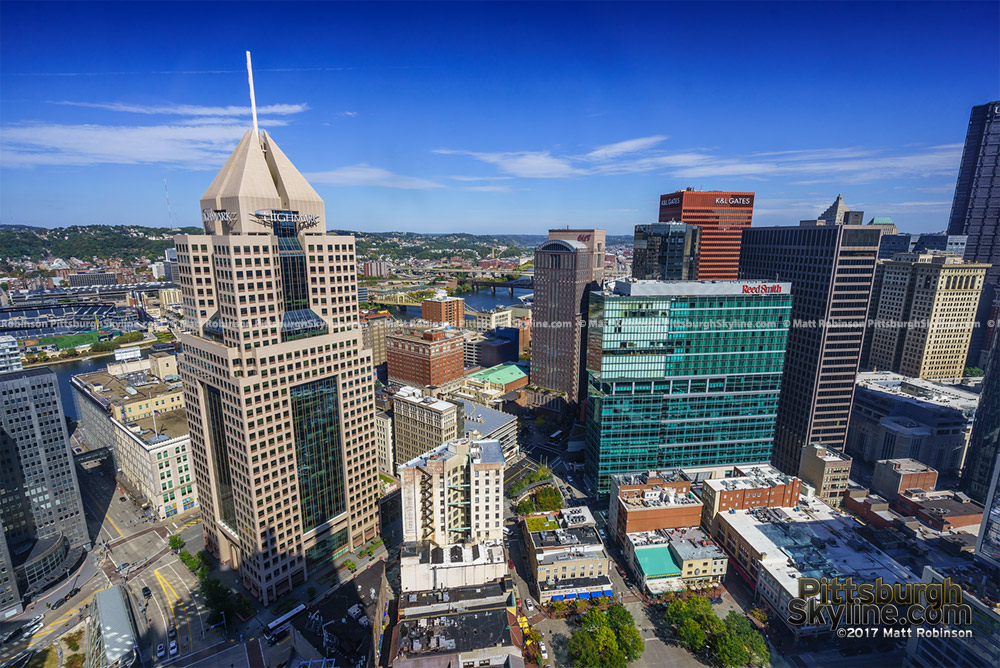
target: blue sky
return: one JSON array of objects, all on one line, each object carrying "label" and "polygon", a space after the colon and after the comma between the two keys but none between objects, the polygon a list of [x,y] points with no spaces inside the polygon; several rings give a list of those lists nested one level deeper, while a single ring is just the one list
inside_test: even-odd
[{"label": "blue sky", "polygon": [[367,3],[3,3],[0,39],[0,222],[48,226],[104,223],[167,226],[164,177],[168,184],[174,225],[199,225],[198,200],[250,122],[244,51],[252,50],[260,122],[325,198],[330,229],[542,233],[550,226],[598,226],[620,235],[656,218],[658,195],[685,187],[757,192],[754,225],[789,224],[817,215],[841,192],[850,207],[893,217],[904,231],[936,231],[945,228],[971,106],[1000,98],[1000,11],[998,3],[530,3]]}]

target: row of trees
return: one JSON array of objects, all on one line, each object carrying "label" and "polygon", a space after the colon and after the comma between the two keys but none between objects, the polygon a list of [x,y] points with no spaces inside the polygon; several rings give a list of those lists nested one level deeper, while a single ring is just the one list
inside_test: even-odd
[{"label": "row of trees", "polygon": [[605,612],[593,607],[582,616],[581,628],[573,633],[568,643],[568,652],[575,668],[623,668],[640,657],[644,649],[644,643],[630,612],[622,604],[614,604]]},{"label": "row of trees", "polygon": [[693,596],[689,598],[676,598],[666,604],[665,621],[672,626],[679,644],[695,654],[708,650],[717,663],[728,668],[734,668],[752,663],[759,666],[767,664],[769,655],[764,639],[745,616],[731,610],[725,618],[720,620],[714,611],[708,599],[702,596]]}]

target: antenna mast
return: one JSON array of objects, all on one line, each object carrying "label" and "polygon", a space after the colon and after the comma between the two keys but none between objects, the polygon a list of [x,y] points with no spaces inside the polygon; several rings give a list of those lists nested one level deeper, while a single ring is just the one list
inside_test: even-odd
[{"label": "antenna mast", "polygon": [[258,137],[258,128],[257,113],[255,99],[254,87],[250,52],[246,50],[246,56],[248,76],[250,95],[254,137]]},{"label": "antenna mast", "polygon": [[168,211],[168,216],[171,228],[175,227],[173,224],[172,213],[169,201],[169,192],[167,186],[167,181],[164,175],[164,183],[166,198],[166,203]]}]

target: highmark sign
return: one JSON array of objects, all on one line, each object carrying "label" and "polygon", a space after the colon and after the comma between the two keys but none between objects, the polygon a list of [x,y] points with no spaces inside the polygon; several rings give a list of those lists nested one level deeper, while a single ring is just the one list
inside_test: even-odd
[{"label": "highmark sign", "polygon": [[273,226],[282,223],[293,223],[297,229],[302,229],[314,226],[318,224],[320,219],[318,215],[314,214],[302,214],[293,211],[279,210],[258,210],[253,215],[255,221]]}]

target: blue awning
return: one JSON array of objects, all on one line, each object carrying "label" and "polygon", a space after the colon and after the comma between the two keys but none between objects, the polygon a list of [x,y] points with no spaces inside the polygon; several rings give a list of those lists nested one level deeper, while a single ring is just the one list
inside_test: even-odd
[{"label": "blue awning", "polygon": [[579,598],[587,598],[587,599],[591,598],[591,593],[589,592],[580,592],[579,594]]},{"label": "blue awning", "polygon": [[613,596],[613,590],[611,589],[604,589],[603,594],[605,596],[609,596],[607,597]]},{"label": "blue awning", "polygon": [[577,594],[576,593],[572,593],[570,594],[566,594],[565,597],[568,600],[577,598]]},{"label": "blue awning", "polygon": [[561,595],[554,595],[552,598],[553,601],[560,601],[564,600],[564,597]]}]

